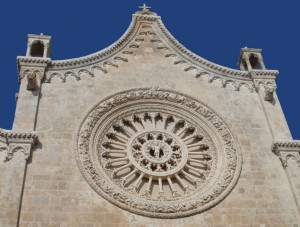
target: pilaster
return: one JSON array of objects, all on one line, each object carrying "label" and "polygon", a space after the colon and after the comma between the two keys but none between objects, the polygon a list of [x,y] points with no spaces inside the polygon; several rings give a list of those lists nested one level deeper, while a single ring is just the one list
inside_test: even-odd
[{"label": "pilaster", "polygon": [[18,99],[13,127],[13,130],[30,130],[30,131],[35,129],[35,124],[38,106],[41,93],[42,86],[42,82],[44,78],[45,72],[49,63],[51,62],[51,58],[44,58],[22,57],[18,57],[19,74],[20,90],[18,95]]},{"label": "pilaster", "polygon": [[241,49],[240,54],[238,60],[238,64],[243,71],[248,71],[249,76],[252,80],[256,91],[258,93],[261,104],[263,110],[273,139],[276,140],[291,140],[292,138],[290,131],[283,112],[279,101],[276,92],[277,86],[275,81],[279,73],[277,70],[267,70],[263,60],[262,53],[262,49],[250,48],[245,47]]},{"label": "pilaster", "polygon": [[300,140],[292,140],[288,141],[275,141],[272,146],[272,150],[279,158],[285,171],[290,184],[291,189],[293,193],[298,210],[298,211],[300,215],[300,177],[299,173],[300,167]]},{"label": "pilaster", "polygon": [[271,133],[274,140],[291,140],[292,138],[288,125],[283,112],[278,98],[276,93],[277,86],[275,81],[279,71],[273,70],[251,70],[249,72],[254,83],[255,89],[259,96],[263,110],[265,114],[267,122],[268,122]]},{"label": "pilaster", "polygon": [[42,82],[44,80],[45,72],[48,66],[51,61],[50,57],[51,47],[51,37],[43,35],[36,35],[28,34],[28,43],[27,47],[26,56],[17,58],[19,76],[20,90],[18,94],[18,99],[15,116],[13,127],[13,130],[28,130],[30,131],[35,130],[35,124],[39,102],[41,92]]},{"label": "pilaster", "polygon": [[31,154],[33,147],[37,141],[37,135],[34,133],[22,133],[4,130],[0,129],[0,150],[1,158],[0,162],[1,176],[1,186],[2,192],[0,196],[0,226],[19,226],[19,220],[21,208],[23,191],[26,173],[27,164],[31,158]]}]

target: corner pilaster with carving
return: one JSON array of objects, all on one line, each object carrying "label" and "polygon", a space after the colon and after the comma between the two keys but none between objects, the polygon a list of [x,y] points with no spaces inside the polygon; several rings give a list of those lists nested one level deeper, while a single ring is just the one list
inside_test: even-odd
[{"label": "corner pilaster with carving", "polygon": [[37,134],[33,132],[31,133],[26,133],[0,129],[0,168],[2,175],[6,177],[3,179],[4,183],[1,189],[0,200],[0,212],[2,216],[1,223],[10,223],[10,226],[19,226],[20,208],[22,205],[23,190],[24,186],[27,168],[28,160],[30,160],[32,150],[38,139]]},{"label": "corner pilaster with carving", "polygon": [[[14,130],[27,131],[34,131],[35,129],[36,115],[39,101],[41,92],[41,88],[46,69],[51,59],[24,57],[18,57],[19,78],[20,88],[18,95],[18,100],[13,128]],[[26,118],[23,117],[26,116]]]},{"label": "corner pilaster with carving", "polygon": [[279,158],[285,171],[287,177],[289,182],[293,197],[294,197],[299,214],[300,214],[300,177],[299,173],[300,163],[300,140],[288,140],[286,141],[274,141],[273,145],[272,146],[272,150]]},{"label": "corner pilaster with carving", "polygon": [[274,140],[291,140],[292,138],[290,131],[288,126],[283,112],[278,98],[276,93],[277,87],[276,83],[276,79],[279,73],[277,70],[271,70],[253,69],[249,71],[250,77],[252,78],[255,90],[259,96],[262,108],[269,125],[270,131]]},{"label": "corner pilaster with carving", "polygon": [[274,94],[276,93],[277,87],[276,82],[276,78],[279,73],[277,70],[252,70],[248,73],[250,73],[252,79],[253,79],[255,90],[259,93],[261,92],[263,100],[266,101],[270,101],[270,102],[274,100]]},{"label": "corner pilaster with carving", "polygon": [[44,80],[45,74],[46,71],[51,62],[50,56],[51,50],[51,37],[43,35],[33,35],[29,34],[28,37],[28,46],[26,56],[18,56],[17,59],[18,73],[18,77],[20,85],[20,89],[18,95],[18,100],[13,128],[14,130],[27,131],[34,131],[35,129],[36,117],[41,91],[42,84]]},{"label": "corner pilaster with carving", "polygon": [[42,59],[38,58],[18,57],[19,75],[19,83],[23,84],[24,82],[26,90],[31,91],[35,91],[39,89],[44,78],[46,69],[48,65],[51,61],[52,60],[48,58]]},{"label": "corner pilaster with carving", "polygon": [[33,132],[31,133],[23,133],[11,131],[0,129],[0,152],[5,152],[4,160],[2,161],[6,162],[11,160],[16,152],[22,152],[24,155],[24,160],[28,160],[29,159],[31,155],[32,148],[37,142],[37,138],[38,140],[37,134]]},{"label": "corner pilaster with carving", "polygon": [[[50,58],[28,57],[17,57],[18,62],[19,76],[20,89],[18,95],[18,101],[16,111],[15,119],[13,127],[14,130],[29,131],[35,130],[36,115],[40,96],[42,84],[44,79],[45,73],[49,64],[52,60]],[[26,116],[26,118],[23,117]]]}]

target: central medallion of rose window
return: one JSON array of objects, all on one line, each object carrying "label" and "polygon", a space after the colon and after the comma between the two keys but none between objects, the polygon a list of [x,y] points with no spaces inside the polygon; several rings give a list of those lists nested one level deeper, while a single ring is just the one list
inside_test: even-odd
[{"label": "central medallion of rose window", "polygon": [[180,146],[180,142],[173,137],[166,133],[156,131],[151,132],[143,133],[133,140],[131,145],[132,149],[131,150],[132,152],[128,154],[130,158],[133,157],[132,161],[139,170],[150,176],[160,176],[162,177],[168,175],[172,172],[176,171],[176,167],[180,166],[181,162],[183,162],[186,160],[182,160],[182,153],[181,149],[185,149],[185,146]]}]

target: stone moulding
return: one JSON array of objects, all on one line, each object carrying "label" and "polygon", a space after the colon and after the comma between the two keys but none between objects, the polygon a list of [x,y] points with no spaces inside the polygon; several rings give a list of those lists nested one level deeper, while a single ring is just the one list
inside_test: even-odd
[{"label": "stone moulding", "polygon": [[4,159],[4,161],[8,161],[12,159],[15,152],[23,152],[25,160],[29,159],[31,155],[32,146],[37,143],[38,139],[38,138],[37,134],[33,132],[29,133],[17,132],[8,130],[0,129],[0,152],[5,152]]},{"label": "stone moulding", "polygon": [[39,78],[41,81],[43,80],[45,68],[50,64],[51,60],[50,58],[46,58],[26,57],[20,57],[20,56],[17,58],[18,62],[18,70],[19,74],[18,78],[19,82],[20,83],[22,79],[27,78],[28,78],[28,74],[37,73],[38,73],[39,77]]},{"label": "stone moulding", "polygon": [[253,79],[254,83],[255,89],[258,93],[260,89],[263,89],[264,93],[264,95],[263,96],[265,101],[272,101],[274,98],[274,93],[275,93],[277,89],[277,85],[276,84],[275,79],[269,78],[264,78],[256,77]]},{"label": "stone moulding", "polygon": [[[236,184],[242,168],[242,160],[240,148],[237,140],[225,122],[211,109],[194,98],[174,91],[155,88],[129,90],[115,94],[104,99],[94,106],[83,119],[74,140],[74,150],[77,163],[81,172],[91,187],[105,199],[122,208],[131,212],[145,216],[161,218],[175,218],[187,216],[204,211],[219,203],[229,194]],[[118,166],[113,165],[118,161]]]},{"label": "stone moulding", "polygon": [[[260,72],[251,72],[232,69],[213,63],[191,52],[176,40],[165,27],[160,17],[155,14],[144,14],[138,12],[133,15],[132,20],[127,30],[122,37],[113,44],[102,50],[93,54],[78,58],[66,60],[50,61],[47,68],[45,82],[51,82],[52,77],[58,77],[65,83],[67,77],[72,76],[78,80],[80,80],[83,73],[85,73],[91,77],[94,77],[94,71],[99,70],[104,73],[108,73],[111,67],[118,67],[119,62],[128,62],[128,55],[133,54],[136,49],[139,48],[140,44],[145,41],[144,37],[147,35],[153,36],[150,41],[155,45],[157,50],[161,52],[166,58],[174,58],[174,65],[183,64],[185,65],[183,72],[193,72],[194,77],[207,76],[210,83],[216,80],[221,80],[222,87],[226,87],[228,83],[233,83],[237,92],[241,86],[246,86],[250,91],[254,91],[254,85],[252,75],[258,75],[262,79],[271,77],[275,79],[279,71],[273,70],[256,70]],[[19,64],[23,62],[34,64],[39,63],[44,60],[31,58],[19,57],[18,60]]]},{"label": "stone moulding", "polygon": [[288,167],[288,160],[291,159],[297,162],[300,167],[300,140],[293,140],[291,141],[275,141],[272,145],[272,150],[279,158],[284,168]]}]

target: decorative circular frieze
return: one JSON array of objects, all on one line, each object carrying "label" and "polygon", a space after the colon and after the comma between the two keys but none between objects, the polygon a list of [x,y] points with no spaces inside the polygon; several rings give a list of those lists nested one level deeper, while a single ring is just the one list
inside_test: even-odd
[{"label": "decorative circular frieze", "polygon": [[[163,180],[181,170],[184,166],[186,164],[188,155],[186,145],[177,137],[175,133],[170,132],[166,132],[164,128],[171,128],[164,126],[167,124],[166,119],[161,118],[162,127],[158,127],[160,115],[159,114],[152,119],[150,116],[147,126],[145,119],[148,117],[146,114],[141,116],[139,124],[144,124],[144,128],[140,129],[136,136],[132,136],[133,139],[128,141],[129,148],[127,153],[128,161],[134,165],[135,169],[139,170],[139,172],[145,176],[156,179],[161,178]],[[137,127],[137,124],[131,124]],[[155,125],[151,124],[153,121]],[[151,187],[150,183],[148,187]]]},{"label": "decorative circular frieze", "polygon": [[227,196],[236,184],[241,170],[241,156],[240,149],[228,127],[224,122],[214,111],[195,99],[174,91],[150,88],[152,89],[138,89],[121,92],[107,98],[92,108],[80,125],[76,141],[75,153],[78,165],[87,182],[102,196],[109,201],[122,208],[135,213],[147,216],[165,218],[177,218],[203,211],[215,205]]}]

